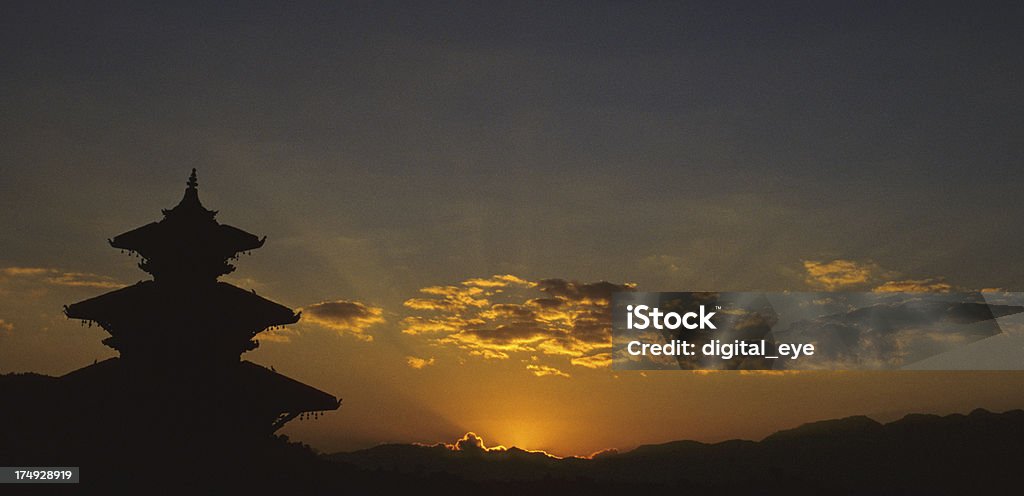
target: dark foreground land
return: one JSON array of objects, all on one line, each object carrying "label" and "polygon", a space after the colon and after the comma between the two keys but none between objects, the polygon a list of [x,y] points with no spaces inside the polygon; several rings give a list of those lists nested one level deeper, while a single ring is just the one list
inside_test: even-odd
[{"label": "dark foreground land", "polygon": [[[63,405],[59,414],[35,411],[34,399],[54,378],[26,374],[0,376],[0,466],[80,465],[82,483],[75,486],[0,486],[0,494],[370,494],[398,491],[460,494],[603,494],[669,490],[675,493],[760,494],[969,494],[988,492],[1018,494],[1024,481],[1024,410],[999,413],[977,410],[967,415],[911,415],[885,425],[863,416],[812,423],[770,435],[759,442],[736,440],[713,444],[685,441],[643,446],[627,452],[603,454],[592,459],[560,458],[513,448],[504,451],[454,450],[446,446],[386,445],[354,452],[323,455],[281,436],[250,440],[227,440],[154,430],[140,437],[140,420],[121,419],[131,435],[117,431],[118,421],[103,424],[108,431],[85,437],[70,435],[60,424],[47,427],[42,423],[74,415],[74,405]],[[204,412],[183,412],[179,415],[200,415]]]}]

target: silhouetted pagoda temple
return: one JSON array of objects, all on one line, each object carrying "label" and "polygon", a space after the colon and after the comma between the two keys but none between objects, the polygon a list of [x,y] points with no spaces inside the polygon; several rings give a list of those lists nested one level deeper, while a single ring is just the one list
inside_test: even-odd
[{"label": "silhouetted pagoda temple", "polygon": [[161,437],[250,439],[271,434],[299,415],[339,408],[340,402],[333,396],[239,357],[242,353],[259,347],[255,337],[265,330],[298,322],[299,315],[286,307],[217,279],[235,270],[231,262],[241,254],[261,247],[266,239],[216,221],[216,211],[206,209],[199,200],[196,173],[193,169],[181,202],[172,209],[162,211],[165,218],[109,239],[110,245],[142,258],[139,267],[154,278],[65,307],[66,316],[99,325],[111,335],[102,342],[121,355],[72,372],[61,378],[84,422],[94,431],[100,425],[125,437],[159,432]]}]

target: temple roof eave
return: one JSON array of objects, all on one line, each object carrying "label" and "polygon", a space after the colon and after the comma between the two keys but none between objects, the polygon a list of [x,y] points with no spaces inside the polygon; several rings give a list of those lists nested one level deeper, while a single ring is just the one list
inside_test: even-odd
[{"label": "temple roof eave", "polygon": [[[335,396],[255,363],[243,360],[224,370],[226,374],[216,386],[224,388],[226,394],[231,394],[234,401],[253,409],[281,413],[298,413],[335,410],[340,407],[340,402]],[[114,357],[74,371],[59,377],[61,381],[79,391],[89,392],[97,389],[106,391],[117,390],[118,386],[136,381],[145,381],[147,387],[160,388],[166,386],[131,372],[124,360]]]},{"label": "temple roof eave", "polygon": [[178,315],[186,312],[207,315],[211,325],[225,325],[239,322],[237,318],[227,318],[225,312],[229,312],[233,315],[245,315],[244,325],[257,332],[269,327],[293,324],[299,320],[300,315],[289,308],[255,294],[227,283],[219,282],[208,286],[204,289],[191,293],[188,298],[174,297],[175,291],[169,288],[161,288],[155,281],[142,281],[133,285],[69,305],[65,309],[65,314],[70,318],[98,322],[106,328],[110,323],[114,327],[148,325],[167,320],[166,315]]},{"label": "temple roof eave", "polygon": [[266,238],[261,238],[236,227],[224,224],[217,224],[212,228],[200,230],[183,230],[160,221],[151,223],[121,234],[107,241],[112,247],[137,252],[142,254],[151,253],[161,246],[165,246],[175,241],[179,243],[188,243],[193,246],[208,246],[217,256],[227,256],[260,248],[264,245]]}]

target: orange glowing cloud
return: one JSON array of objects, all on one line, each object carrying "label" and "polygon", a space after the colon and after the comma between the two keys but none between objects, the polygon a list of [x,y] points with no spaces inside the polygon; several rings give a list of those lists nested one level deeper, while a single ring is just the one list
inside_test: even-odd
[{"label": "orange glowing cloud", "polygon": [[453,451],[480,451],[484,452],[495,451],[504,451],[508,448],[500,445],[492,447],[488,447],[484,444],[484,440],[474,432],[467,432],[465,435],[454,443],[446,446]]},{"label": "orange glowing cloud", "polygon": [[460,283],[465,286],[473,286],[485,288],[500,288],[514,285],[528,287],[532,285],[529,281],[510,274],[504,275],[495,275],[489,278],[473,278]]},{"label": "orange glowing cloud", "polygon": [[874,292],[920,292],[945,293],[949,292],[953,289],[952,285],[939,278],[932,279],[912,280],[890,281],[878,286],[873,289]]},{"label": "orange glowing cloud", "polygon": [[532,364],[530,364],[525,367],[535,375],[539,377],[551,376],[568,378],[571,375],[551,366]]},{"label": "orange glowing cloud", "polygon": [[599,353],[595,354],[571,359],[571,364],[591,368],[601,368],[610,367],[612,362],[612,357],[611,353]]},{"label": "orange glowing cloud", "polygon": [[[561,279],[546,279],[534,282],[512,275],[498,275],[488,278],[467,279],[459,285],[427,287],[419,292],[433,297],[419,297],[405,301],[406,308],[430,314],[408,316],[402,320],[403,333],[420,336],[435,345],[446,346],[465,351],[468,355],[490,359],[507,359],[516,354],[527,353],[565,361],[567,365],[594,368],[610,365],[611,333],[610,299],[613,292],[634,290],[635,283],[618,284],[605,281],[590,283]],[[569,376],[552,364],[532,364],[526,368],[537,376]]]},{"label": "orange glowing cloud", "polygon": [[421,369],[428,366],[434,365],[435,359],[432,357],[428,359],[412,356],[407,356],[406,359],[407,363],[411,368],[416,369]]},{"label": "orange glowing cloud", "polygon": [[810,286],[831,291],[863,285],[873,278],[878,269],[873,263],[863,263],[841,259],[826,262],[807,260],[803,261],[803,265],[806,272],[806,281]]},{"label": "orange glowing cloud", "polygon": [[453,311],[462,310],[472,307],[479,308],[487,306],[489,302],[485,297],[485,290],[479,287],[435,286],[421,289],[419,292],[436,297],[432,298],[412,298],[405,301],[404,306],[416,310],[426,310]]},{"label": "orange glowing cloud", "polygon": [[382,308],[367,305],[357,301],[337,300],[318,303],[301,308],[302,314],[302,322],[314,324],[337,331],[341,334],[348,335],[364,341],[373,341],[373,336],[368,333],[368,329],[375,325],[384,323],[383,312]]},{"label": "orange glowing cloud", "polygon": [[806,272],[806,283],[814,288],[832,291],[838,290],[871,288],[875,292],[948,292],[957,288],[940,278],[908,279],[883,280],[899,275],[890,271],[883,271],[879,266],[872,262],[860,262],[849,260],[838,259],[826,262],[805,260],[803,264]]},{"label": "orange glowing cloud", "polygon": [[86,272],[70,272],[55,268],[33,267],[7,267],[0,270],[0,278],[12,282],[32,283],[59,286],[96,288],[103,289],[114,289],[124,287],[123,283],[117,281],[110,277]]}]

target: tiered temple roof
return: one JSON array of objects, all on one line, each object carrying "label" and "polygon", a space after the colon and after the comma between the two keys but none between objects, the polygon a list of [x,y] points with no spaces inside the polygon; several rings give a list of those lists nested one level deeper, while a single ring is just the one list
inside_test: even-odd
[{"label": "tiered temple roof", "polygon": [[182,199],[175,208],[162,210],[165,218],[119,235],[108,241],[111,246],[139,254],[144,259],[139,267],[157,278],[179,279],[190,278],[213,278],[230,273],[235,269],[227,260],[235,258],[237,254],[262,247],[266,240],[232,226],[218,223],[215,219],[217,212],[205,208],[199,200],[196,173],[194,168]]},{"label": "tiered temple roof", "polygon": [[[266,329],[296,323],[301,317],[289,308],[227,283],[217,282],[211,285],[204,285],[187,292],[179,291],[174,287],[165,287],[154,281],[143,281],[136,284],[101,295],[69,306],[65,311],[68,317],[95,322],[112,335],[103,343],[121,352],[123,356],[130,356],[138,352],[160,354],[157,349],[170,350],[178,342],[187,345],[195,343],[199,348],[237,358],[240,353],[256,348],[259,344],[252,338]],[[181,333],[200,329],[211,329],[198,340],[186,339]]]},{"label": "tiered temple roof", "polygon": [[301,413],[337,409],[341,402],[333,396],[265,368],[240,359],[240,355],[259,346],[254,337],[268,329],[297,322],[300,315],[286,307],[216,278],[235,270],[229,262],[240,253],[261,247],[265,239],[216,221],[216,212],[203,207],[199,199],[196,172],[193,168],[182,200],[173,209],[163,210],[164,218],[111,239],[110,245],[139,254],[144,260],[138,265],[154,278],[64,307],[67,317],[98,324],[112,336],[103,341],[122,355],[65,375],[83,390],[100,391],[135,390],[166,396],[172,390],[175,405],[211,411],[211,405],[223,405],[222,411],[233,412],[241,425],[252,422],[274,430]]}]

